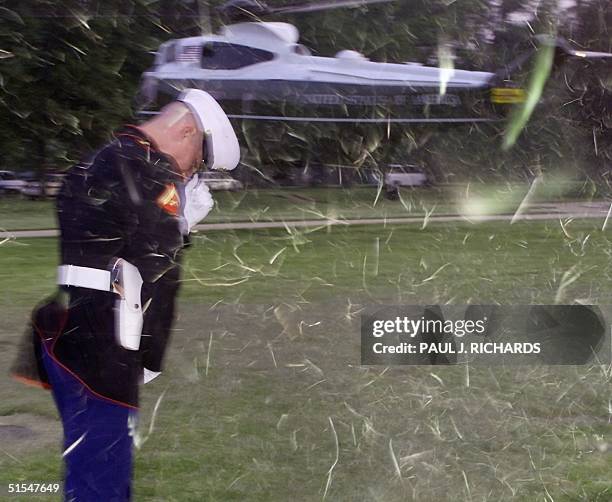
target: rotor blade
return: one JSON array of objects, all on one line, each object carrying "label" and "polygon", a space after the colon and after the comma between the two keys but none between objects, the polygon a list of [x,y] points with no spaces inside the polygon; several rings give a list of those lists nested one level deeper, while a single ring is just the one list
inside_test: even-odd
[{"label": "rotor blade", "polygon": [[567,40],[561,37],[555,37],[545,34],[535,35],[535,39],[540,43],[544,45],[550,45],[559,49],[567,55],[587,59],[605,59],[612,58],[612,53],[592,51],[588,51],[577,49]]},{"label": "rotor blade", "polygon": [[305,5],[298,5],[274,8],[270,9],[271,13],[296,13],[311,12],[341,8],[345,8],[360,7],[372,4],[387,3],[394,1],[395,0],[341,0],[337,1],[328,1]]},{"label": "rotor blade", "polygon": [[575,50],[570,51],[570,55],[577,57],[588,59],[603,59],[612,58],[612,53],[599,52],[589,51]]},{"label": "rotor blade", "polygon": [[263,1],[255,0],[230,0],[215,8],[221,15],[231,21],[255,18],[256,19],[271,12],[270,8]]}]

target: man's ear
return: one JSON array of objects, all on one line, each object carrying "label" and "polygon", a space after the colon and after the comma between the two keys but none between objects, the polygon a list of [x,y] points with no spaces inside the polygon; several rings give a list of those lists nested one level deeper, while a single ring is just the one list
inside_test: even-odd
[{"label": "man's ear", "polygon": [[185,124],[181,130],[181,135],[183,139],[185,139],[189,138],[198,133],[197,128],[192,125],[188,124]]}]

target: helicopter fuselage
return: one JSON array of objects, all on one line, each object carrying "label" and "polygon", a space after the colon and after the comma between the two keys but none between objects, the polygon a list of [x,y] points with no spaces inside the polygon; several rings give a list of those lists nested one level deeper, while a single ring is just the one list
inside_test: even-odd
[{"label": "helicopter fuselage", "polygon": [[224,27],[219,35],[209,35],[176,40],[165,43],[157,53],[154,67],[144,74],[141,95],[148,103],[158,106],[171,99],[183,89],[191,87],[205,90],[218,99],[232,118],[263,120],[342,122],[468,122],[492,120],[496,117],[489,99],[494,73],[461,70],[450,67],[431,67],[413,63],[371,62],[355,51],[341,51],[334,57],[314,56],[298,42],[299,35],[295,27],[285,23],[240,23]]}]

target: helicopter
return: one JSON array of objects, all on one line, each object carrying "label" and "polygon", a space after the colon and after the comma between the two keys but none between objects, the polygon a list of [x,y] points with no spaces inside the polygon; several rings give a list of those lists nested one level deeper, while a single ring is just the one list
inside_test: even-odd
[{"label": "helicopter", "polygon": [[342,2],[284,7],[273,9],[260,2],[238,0],[224,5],[220,10],[232,22],[222,27],[218,33],[172,40],[161,45],[156,53],[153,66],[143,74],[138,100],[148,108],[158,107],[171,100],[184,88],[191,87],[205,90],[218,100],[231,118],[251,120],[352,123],[472,122],[494,120],[492,104],[504,105],[522,101],[525,93],[520,89],[495,85],[499,76],[489,72],[455,69],[451,66],[432,67],[413,62],[397,63],[375,62],[354,50],[341,50],[332,57],[315,56],[306,46],[300,43],[298,29],[290,23],[253,20],[272,14],[302,12],[389,2],[384,0]]},{"label": "helicopter", "polygon": [[[290,23],[261,20],[270,15],[306,12],[389,2],[393,0],[352,0],[288,6],[273,8],[257,0],[232,0],[217,9],[228,22],[218,33],[170,40],[162,44],[156,53],[153,66],[143,74],[137,100],[142,114],[149,114],[171,100],[186,87],[204,89],[219,101],[231,119],[284,122],[376,124],[467,123],[497,121],[505,116],[510,106],[525,101],[526,91],[512,83],[511,73],[528,61],[538,48],[537,44],[497,72],[455,69],[450,53],[435,66],[427,66],[417,62],[392,63],[371,61],[361,53],[351,50],[341,50],[332,57],[318,56],[300,42],[298,29]],[[555,59],[574,58],[598,60],[612,58],[612,54],[576,50],[564,39],[540,35],[537,39],[539,45],[553,45],[556,52]]]}]

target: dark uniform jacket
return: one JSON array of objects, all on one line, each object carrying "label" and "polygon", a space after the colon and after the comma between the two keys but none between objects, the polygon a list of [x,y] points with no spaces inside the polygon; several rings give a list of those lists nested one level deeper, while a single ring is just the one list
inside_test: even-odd
[{"label": "dark uniform jacket", "polygon": [[178,289],[180,253],[185,243],[179,227],[180,205],[177,184],[181,181],[168,157],[159,152],[151,140],[135,127],[129,126],[116,134],[115,140],[99,151],[89,161],[75,165],[69,170],[57,199],[57,211],[61,234],[60,245],[61,263],[108,270],[115,258],[122,258],[137,266],[143,278],[142,305],[145,310],[143,333],[139,352],[125,349],[115,341],[113,308],[117,297],[116,293],[76,287],[61,287],[63,291],[34,310],[32,318],[32,333],[25,342],[13,372],[19,378],[39,381],[45,386],[48,382],[40,356],[43,344],[54,358],[93,392],[103,398],[134,406],[138,403],[138,383],[144,367],[153,371],[161,371],[162,361],[173,319],[175,299]]}]

